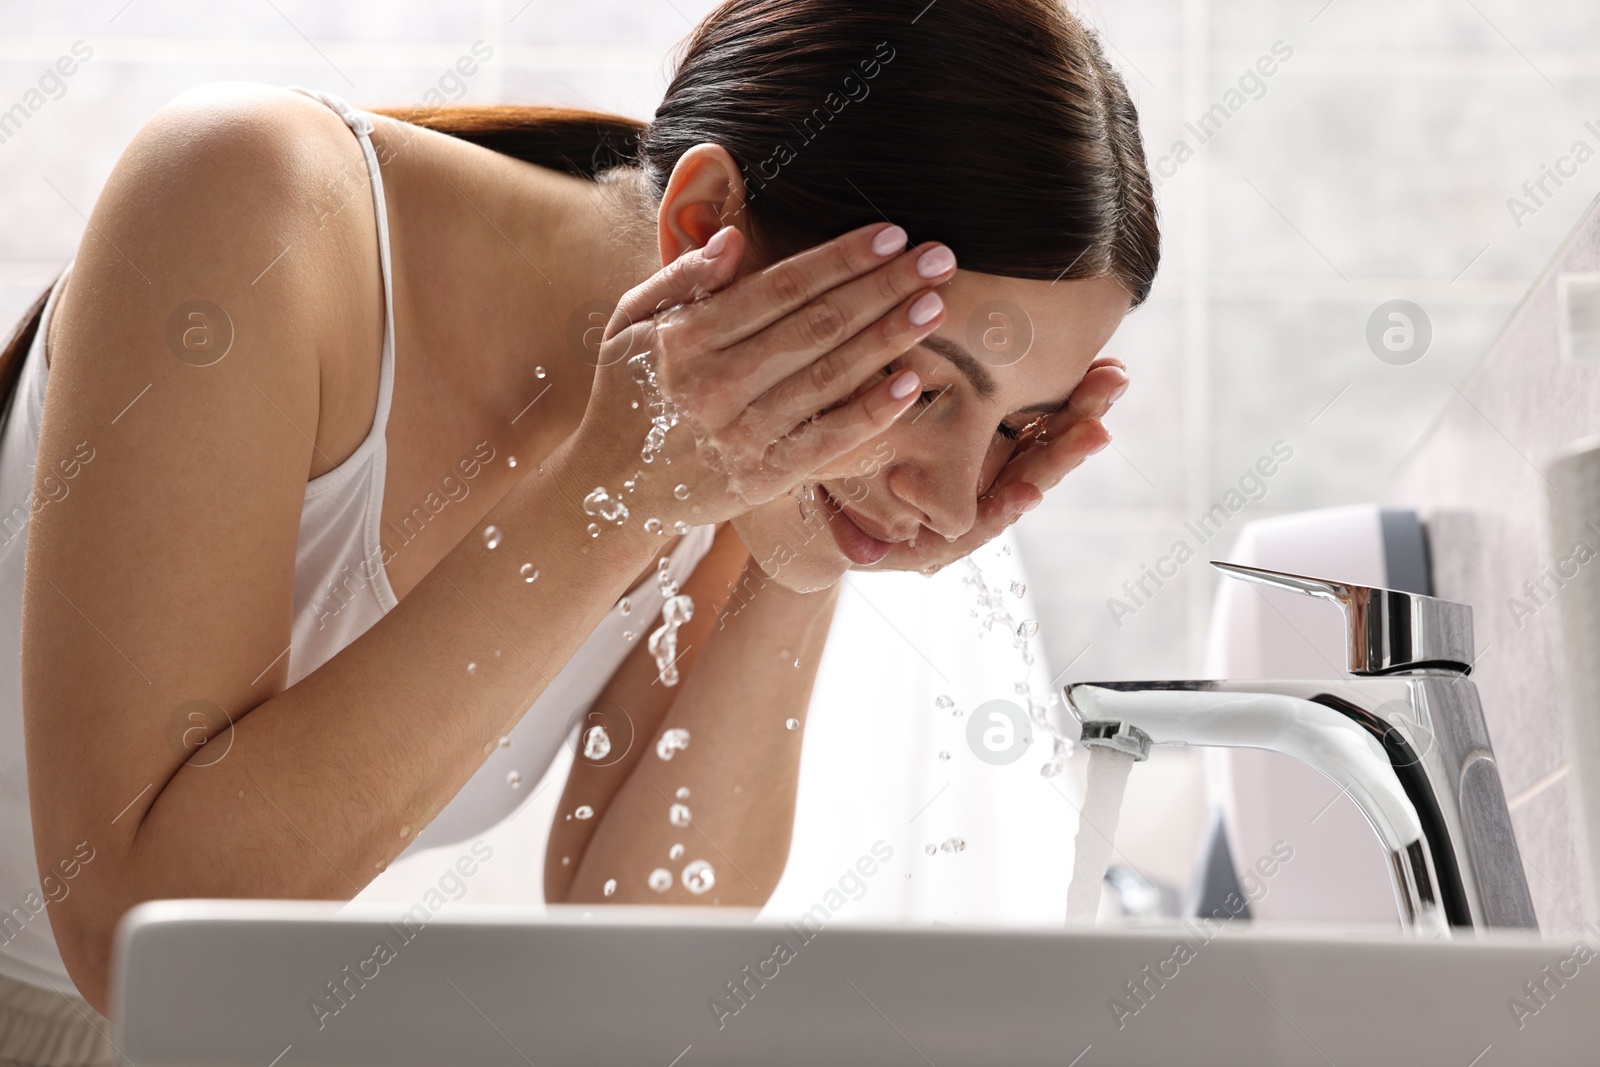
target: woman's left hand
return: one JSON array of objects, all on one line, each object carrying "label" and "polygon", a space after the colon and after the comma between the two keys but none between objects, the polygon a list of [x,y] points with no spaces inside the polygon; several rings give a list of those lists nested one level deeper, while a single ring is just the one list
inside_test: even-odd
[{"label": "woman's left hand", "polygon": [[946,541],[925,530],[914,549],[906,542],[898,543],[874,569],[915,570],[932,573],[980,548],[1040,502],[1044,494],[1085,461],[1111,443],[1111,436],[1100,420],[1130,384],[1124,363],[1113,357],[1100,357],[1092,363],[1062,410],[1045,417],[1011,449],[978,502],[977,516],[971,529],[954,541]]}]

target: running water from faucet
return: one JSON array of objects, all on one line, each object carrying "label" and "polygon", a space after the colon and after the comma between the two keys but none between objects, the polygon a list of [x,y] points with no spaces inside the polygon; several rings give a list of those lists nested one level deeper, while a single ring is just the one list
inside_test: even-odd
[{"label": "running water from faucet", "polygon": [[1066,917],[1068,923],[1079,921],[1093,922],[1098,911],[1103,881],[1112,857],[1115,835],[1129,774],[1135,760],[1132,755],[1103,745],[1090,745],[1084,805],[1080,814],[1072,875],[1067,894]]}]

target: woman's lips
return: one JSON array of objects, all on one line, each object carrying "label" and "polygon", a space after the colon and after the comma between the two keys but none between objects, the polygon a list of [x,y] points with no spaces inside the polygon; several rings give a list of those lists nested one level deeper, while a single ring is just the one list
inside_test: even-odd
[{"label": "woman's lips", "polygon": [[829,529],[842,554],[853,563],[863,566],[874,564],[884,558],[892,548],[893,544],[871,536],[849,518],[843,509],[825,488],[818,484],[818,488],[827,500],[826,517]]}]

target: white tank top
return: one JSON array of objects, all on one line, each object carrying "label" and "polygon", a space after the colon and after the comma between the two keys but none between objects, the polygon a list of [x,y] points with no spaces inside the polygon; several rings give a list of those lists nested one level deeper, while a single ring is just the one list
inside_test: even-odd
[{"label": "white tank top", "polygon": [[[288,682],[291,686],[332,658],[398,603],[383,567],[380,533],[386,466],[385,430],[394,384],[395,342],[389,233],[380,167],[370,136],[375,127],[371,117],[329,94],[292,86],[338,112],[360,141],[372,184],[384,292],[385,324],[377,405],[370,434],[341,465],[307,483],[296,549]],[[74,989],[55,947],[34,855],[24,753],[20,666],[23,579],[28,526],[34,506],[33,481],[48,373],[44,352],[52,314],[72,264],[51,290],[7,411],[0,447],[0,750],[0,975],[38,985]],[[631,609],[625,618],[620,603],[608,614],[469,782],[416,838],[407,852],[452,843],[480,833],[515,811],[531,790],[510,788],[512,776],[530,785],[542,777],[572,728],[633,646],[623,632],[646,630],[661,611],[661,595],[652,574],[627,594]],[[679,539],[669,557],[672,577],[681,583],[710,548],[715,527],[700,525]],[[71,480],[59,480],[70,494]]]}]

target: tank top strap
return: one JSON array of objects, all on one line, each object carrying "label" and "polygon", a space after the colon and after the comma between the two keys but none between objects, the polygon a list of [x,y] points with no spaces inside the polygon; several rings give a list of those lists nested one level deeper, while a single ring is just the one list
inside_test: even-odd
[{"label": "tank top strap", "polygon": [[[318,100],[338,114],[357,137],[363,151],[373,195],[384,297],[384,332],[378,401],[370,433],[356,453],[363,456],[378,442],[383,441],[392,400],[395,372],[395,338],[392,267],[389,229],[380,164],[371,136],[377,125],[369,114],[354,108],[341,98],[333,94],[300,86],[288,86],[291,90]],[[331,471],[315,480],[320,482],[335,472]]]}]

